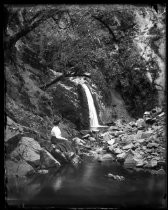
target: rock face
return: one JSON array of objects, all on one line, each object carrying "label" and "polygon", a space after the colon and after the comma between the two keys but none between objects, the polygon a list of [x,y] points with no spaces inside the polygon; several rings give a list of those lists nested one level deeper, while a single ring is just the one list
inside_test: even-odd
[{"label": "rock face", "polygon": [[7,178],[14,177],[22,177],[33,174],[38,173],[38,170],[42,168],[43,169],[47,169],[53,167],[58,168],[60,167],[60,163],[48,152],[45,149],[41,148],[40,144],[32,138],[26,137],[22,137],[17,144],[13,150],[8,154],[8,158],[5,160],[5,164],[6,174]]},{"label": "rock face", "polygon": [[40,164],[40,153],[41,147],[38,142],[37,143],[34,139],[27,137],[22,137],[22,138],[19,143],[15,150],[10,154],[10,157],[13,159],[20,160],[20,159],[24,160],[29,163],[35,167],[38,167]]},{"label": "rock face", "polygon": [[5,163],[6,174],[7,178],[16,177],[23,177],[28,175],[31,174],[35,173],[34,168],[25,161],[23,160],[21,160],[17,162],[11,160],[7,160]]},{"label": "rock face", "polygon": [[40,152],[40,159],[41,167],[42,169],[46,169],[54,167],[59,168],[61,165],[49,152],[44,149],[43,148]]}]

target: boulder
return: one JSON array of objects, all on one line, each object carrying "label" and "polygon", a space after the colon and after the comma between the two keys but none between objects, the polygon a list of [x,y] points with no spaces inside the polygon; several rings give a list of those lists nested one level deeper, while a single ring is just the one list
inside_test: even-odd
[{"label": "boulder", "polygon": [[74,166],[78,166],[81,162],[81,158],[77,155],[76,155],[72,158],[71,162]]},{"label": "boulder", "polygon": [[90,137],[90,134],[87,134],[85,135],[81,138],[86,139]]},{"label": "boulder", "polygon": [[28,164],[25,160],[21,160],[16,162],[11,160],[7,160],[6,162],[5,160],[5,167],[7,178],[14,177],[22,177],[32,174],[36,173],[35,172],[32,166]]},{"label": "boulder", "polygon": [[122,176],[116,175],[111,174],[113,173],[108,173],[108,175],[106,175],[110,178],[111,178],[115,179],[113,180],[122,181],[126,179]]},{"label": "boulder", "polygon": [[118,160],[123,160],[124,162],[126,155],[126,153],[124,152],[122,153],[116,155],[116,156]]},{"label": "boulder", "polygon": [[36,172],[39,174],[47,174],[49,171],[45,169],[41,169]]},{"label": "boulder", "polygon": [[157,118],[161,118],[161,117],[165,116],[165,112],[160,113],[162,114],[157,115]]},{"label": "boulder", "polygon": [[105,154],[101,155],[101,160],[103,161],[110,160],[114,160],[114,159],[113,155],[108,153],[109,154]]},{"label": "boulder", "polygon": [[94,142],[96,141],[96,139],[92,137],[89,137],[89,141]]},{"label": "boulder", "polygon": [[145,121],[147,124],[152,125],[156,122],[156,120],[152,118],[146,118]]},{"label": "boulder", "polygon": [[121,129],[116,126],[109,126],[111,127],[107,130],[112,131],[119,131]]},{"label": "boulder", "polygon": [[111,139],[111,140],[107,142],[109,146],[110,145],[113,145],[115,143],[115,139]]},{"label": "boulder", "polygon": [[22,136],[19,132],[15,133],[14,135],[10,135],[9,133],[8,131],[9,136],[8,134],[8,136],[5,136],[5,143],[6,153],[7,155],[11,153],[17,146]]},{"label": "boulder", "polygon": [[139,142],[135,142],[134,145],[135,148],[137,148],[141,145],[140,144]]},{"label": "boulder", "polygon": [[142,137],[142,133],[144,133],[140,130],[138,130],[138,131],[135,135],[135,139],[141,139]]},{"label": "boulder", "polygon": [[148,138],[154,133],[151,131],[146,131],[142,133],[141,138],[144,139]]},{"label": "boulder", "polygon": [[124,153],[123,152],[121,149],[117,148],[113,148],[113,152],[116,154]]},{"label": "boulder", "polygon": [[154,148],[152,147],[156,148],[160,145],[156,143],[148,143],[147,146],[147,148]]},{"label": "boulder", "polygon": [[126,158],[124,162],[124,166],[127,168],[132,168],[136,166],[136,161],[134,159],[134,155],[131,150],[127,153],[127,154]]},{"label": "boulder", "polygon": [[42,169],[46,169],[54,167],[59,168],[61,165],[49,152],[44,149],[43,148],[40,152],[40,159],[41,167]]},{"label": "boulder", "polygon": [[137,123],[132,121],[131,123],[130,121],[129,125],[132,127],[136,127],[137,125]]},{"label": "boulder", "polygon": [[141,144],[145,142],[145,140],[143,139],[137,139],[137,142]]},{"label": "boulder", "polygon": [[166,173],[164,169],[162,168],[157,171],[157,175],[166,175]]},{"label": "boulder", "polygon": [[68,161],[64,154],[58,149],[53,148],[51,151],[52,156],[59,162],[61,163],[65,163],[68,162]]},{"label": "boulder", "polygon": [[82,145],[86,142],[81,139],[77,137],[76,137],[72,139],[73,142],[78,145]]},{"label": "boulder", "polygon": [[123,147],[124,151],[125,150],[131,149],[135,146],[131,143]]},{"label": "boulder", "polygon": [[166,161],[164,160],[158,160],[158,166],[166,166]]},{"label": "boulder", "polygon": [[149,111],[145,111],[144,114],[144,116],[150,116],[150,112]]},{"label": "boulder", "polygon": [[145,128],[146,125],[144,120],[145,119],[141,118],[136,121],[138,129],[142,129]]},{"label": "boulder", "polygon": [[146,164],[145,163],[143,159],[137,159],[135,160],[136,162],[136,167],[142,167]]},{"label": "boulder", "polygon": [[148,163],[143,166],[146,168],[155,168],[157,165],[157,160],[151,159],[153,160],[148,161]]},{"label": "boulder", "polygon": [[107,132],[101,135],[103,137],[103,141],[108,142],[106,141],[110,141],[112,137],[109,132]]},{"label": "boulder", "polygon": [[10,157],[17,160],[21,160],[21,159],[26,161],[32,165],[34,167],[38,167],[40,164],[40,155],[41,147],[39,143],[33,139],[28,137],[22,137],[18,145],[15,149],[15,150],[11,152]]}]

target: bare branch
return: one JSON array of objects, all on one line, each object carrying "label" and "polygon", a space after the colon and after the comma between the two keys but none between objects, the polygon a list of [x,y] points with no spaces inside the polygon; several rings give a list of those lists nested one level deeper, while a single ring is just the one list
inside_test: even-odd
[{"label": "bare branch", "polygon": [[114,33],[107,23],[100,18],[93,15],[92,16],[92,17],[102,23],[109,31],[109,32],[112,36],[113,37],[113,41],[116,43],[120,42],[119,41],[116,37]]}]

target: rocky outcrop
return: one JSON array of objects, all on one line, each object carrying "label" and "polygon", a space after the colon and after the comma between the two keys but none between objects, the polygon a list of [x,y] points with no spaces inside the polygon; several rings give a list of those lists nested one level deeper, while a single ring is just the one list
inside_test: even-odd
[{"label": "rocky outcrop", "polygon": [[[8,150],[8,154],[6,159],[5,162],[6,175],[8,179],[11,177],[24,177],[30,175],[32,175],[38,173],[47,173],[43,171],[42,172],[39,170],[44,169],[49,169],[54,167],[57,169],[59,168],[61,164],[47,151],[43,148],[41,147],[39,143],[32,138],[26,137],[21,137],[18,141],[13,150]],[[12,141],[12,139],[9,140]]]},{"label": "rocky outcrop", "polygon": [[46,169],[55,167],[58,168],[62,165],[49,153],[49,152],[44,149],[43,149],[41,150],[40,151],[40,165],[42,169]]},{"label": "rocky outcrop", "polygon": [[112,152],[112,153],[116,155],[116,159],[120,162],[120,161],[124,162],[124,166],[129,167],[134,167],[155,168],[160,167],[159,164],[160,161],[163,161],[165,166],[165,145],[166,147],[165,140],[165,116],[164,112],[160,113],[160,111],[156,111],[154,116],[152,113],[153,111],[149,112],[152,121],[152,126],[146,117],[146,112],[143,117],[143,118],[139,119],[135,122],[132,122],[126,125],[124,125],[120,128],[125,132],[123,133],[118,133],[110,128],[108,132],[109,132],[112,137],[110,138],[115,138],[115,144],[108,146],[108,150]]},{"label": "rocky outcrop", "polygon": [[40,165],[40,153],[41,147],[38,142],[37,143],[34,139],[26,137],[22,137],[17,147],[11,152],[10,157],[11,159],[16,160],[24,160],[35,168],[39,167]]},{"label": "rocky outcrop", "polygon": [[[166,166],[166,158],[165,125],[165,112],[157,108],[152,110],[148,113],[145,112],[144,116],[136,121],[133,121],[129,123],[124,123],[120,120],[115,121],[115,125],[105,129],[107,131],[99,131],[95,137],[93,132],[89,132],[84,134],[82,138],[82,144],[79,144],[80,152],[82,157],[90,156],[96,159],[100,162],[105,161],[116,161],[122,164],[126,168],[132,168],[136,169],[140,168],[147,169],[154,169],[158,171],[161,169],[164,170]],[[154,121],[150,125],[146,117],[146,114],[149,114],[151,119]],[[80,142],[80,139],[77,140]]]},{"label": "rocky outcrop", "polygon": [[16,161],[11,160],[7,160],[6,162],[5,160],[5,168],[6,174],[5,174],[8,179],[12,177],[22,177],[34,174],[35,172],[34,168],[24,160],[20,160],[16,162]]}]

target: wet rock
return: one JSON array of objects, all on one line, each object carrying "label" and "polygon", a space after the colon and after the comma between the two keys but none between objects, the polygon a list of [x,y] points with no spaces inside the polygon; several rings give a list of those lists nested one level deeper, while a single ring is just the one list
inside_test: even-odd
[{"label": "wet rock", "polygon": [[34,174],[35,172],[32,166],[28,164],[25,160],[21,160],[16,162],[17,161],[7,160],[5,163],[6,174],[8,178],[13,177],[21,177],[26,176],[31,174],[29,173]]},{"label": "wet rock", "polygon": [[164,160],[158,160],[158,166],[166,166],[166,161]]},{"label": "wet rock", "polygon": [[101,161],[112,160],[114,160],[114,158],[112,154],[104,154],[98,157],[102,158],[101,159]]},{"label": "wet rock", "polygon": [[46,169],[54,167],[59,168],[61,165],[49,152],[44,149],[43,148],[40,152],[40,157],[41,167],[42,169]]},{"label": "wet rock", "polygon": [[78,166],[81,162],[81,158],[77,155],[76,155],[72,158],[71,162],[74,166]]},{"label": "wet rock", "polygon": [[155,168],[157,165],[157,161],[153,159],[149,161],[148,161],[147,165],[146,163],[144,167],[147,168]]},{"label": "wet rock", "polygon": [[44,170],[41,169],[36,172],[39,174],[46,174],[50,171],[48,170],[42,169]]},{"label": "wet rock", "polygon": [[157,171],[157,175],[166,175],[166,173],[164,169],[162,168]]},{"label": "wet rock", "polygon": [[108,175],[106,175],[110,178],[114,178],[112,179],[119,181],[124,181],[126,179],[122,176],[116,175],[111,174],[113,173],[108,173]]},{"label": "wet rock", "polygon": [[124,165],[126,168],[132,168],[136,166],[136,160],[135,162],[134,157],[131,153],[127,155],[125,160]]},{"label": "wet rock", "polygon": [[84,143],[86,142],[81,139],[77,137],[76,137],[72,139],[73,142],[78,145],[81,145],[86,144]]}]

